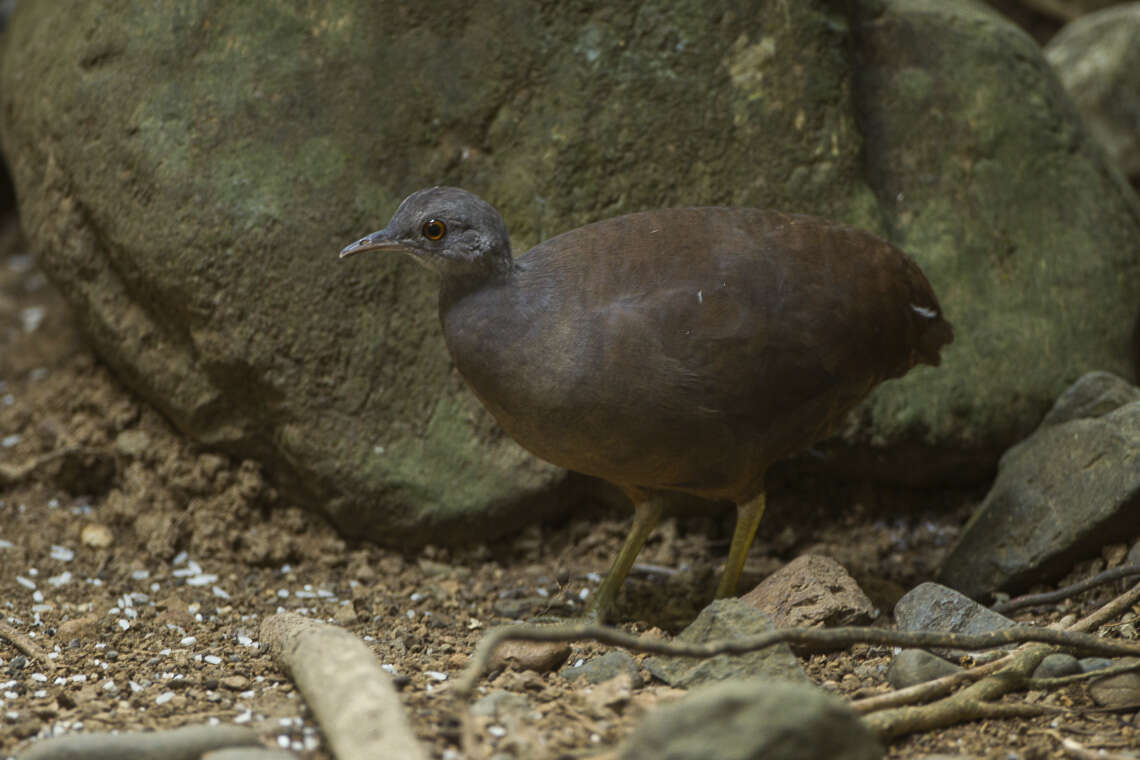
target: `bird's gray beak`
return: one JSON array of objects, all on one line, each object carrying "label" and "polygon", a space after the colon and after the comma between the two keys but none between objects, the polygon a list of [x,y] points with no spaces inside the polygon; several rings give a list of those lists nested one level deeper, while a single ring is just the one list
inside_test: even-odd
[{"label": "bird's gray beak", "polygon": [[339,259],[361,252],[376,250],[399,250],[404,247],[397,241],[392,238],[387,228],[385,228],[345,246],[339,253]]}]

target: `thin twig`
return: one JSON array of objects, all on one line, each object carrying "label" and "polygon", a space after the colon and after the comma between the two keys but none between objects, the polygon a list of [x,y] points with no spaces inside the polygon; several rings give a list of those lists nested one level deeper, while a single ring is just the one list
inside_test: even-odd
[{"label": "thin twig", "polygon": [[26,655],[52,671],[56,668],[56,664],[47,656],[45,652],[28,637],[21,633],[5,622],[0,621],[0,639],[6,640]]},{"label": "thin twig", "polygon": [[863,720],[880,738],[887,740],[911,733],[930,730],[972,720],[992,718],[1026,717],[1063,711],[1059,708],[1040,704],[1000,704],[994,701],[1006,694],[1023,688],[1026,680],[1052,648],[1038,644],[1018,651],[1000,671],[932,704],[900,707],[864,716]]},{"label": "thin twig", "polygon": [[954,688],[964,683],[979,680],[997,672],[1010,663],[1013,658],[1013,654],[1005,654],[1002,659],[888,693],[853,701],[850,706],[859,714],[866,714],[945,696],[951,693]]},{"label": "thin twig", "polygon": [[14,464],[0,463],[0,488],[15,485],[27,478],[44,465],[56,460],[73,455],[96,455],[105,456],[109,454],[107,450],[93,447],[79,446],[70,446],[28,460],[20,464]]},{"label": "thin twig", "polygon": [[810,628],[785,628],[747,637],[696,644],[643,638],[606,626],[591,624],[544,626],[519,624],[499,627],[488,632],[479,643],[464,672],[455,684],[455,692],[462,697],[470,696],[478,680],[488,669],[494,652],[499,645],[508,640],[543,641],[591,641],[659,655],[700,658],[726,654],[743,654],[786,642],[808,651],[827,651],[860,643],[916,648],[945,647],[964,649],[988,649],[1013,643],[1036,642],[1051,644],[1083,653],[1109,656],[1140,655],[1140,643],[1106,640],[1092,635],[1023,625],[981,634],[970,634],[927,631],[905,632],[870,627]]},{"label": "thin twig", "polygon": [[1140,582],[1133,587],[1120,595],[1094,612],[1065,629],[1068,632],[1086,632],[1094,630],[1136,604],[1140,602]]},{"label": "thin twig", "polygon": [[1103,750],[1092,750],[1071,739],[1064,737],[1058,732],[1054,730],[1046,730],[1041,732],[1035,732],[1049,735],[1059,742],[1068,756],[1081,760],[1134,760],[1129,756],[1107,752]]},{"label": "thin twig", "polygon": [[1140,670],[1140,660],[1132,662],[1127,662],[1101,669],[1064,676],[1049,678],[1030,678],[1026,684],[1026,689],[1043,690],[1066,686],[1078,682]]},{"label": "thin twig", "polygon": [[994,604],[991,608],[995,611],[1004,614],[1027,607],[1050,604],[1070,598],[1098,586],[1123,578],[1140,575],[1140,565],[1131,564],[1106,570],[1082,581],[1051,592],[1025,595]]}]

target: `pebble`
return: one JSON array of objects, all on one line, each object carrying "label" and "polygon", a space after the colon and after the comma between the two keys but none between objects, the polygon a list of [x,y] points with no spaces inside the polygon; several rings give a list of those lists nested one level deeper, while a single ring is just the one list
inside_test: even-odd
[{"label": "pebble", "polygon": [[232,691],[242,691],[249,687],[249,681],[246,677],[239,675],[230,675],[220,679],[219,683],[225,688]]},{"label": "pebble", "polygon": [[525,695],[498,690],[490,693],[476,701],[471,708],[471,713],[476,716],[492,718],[499,718],[514,714],[524,714],[530,710],[529,701]]},{"label": "pebble", "polygon": [[1088,673],[1098,670],[1102,670],[1112,666],[1113,662],[1111,659],[1102,657],[1086,657],[1078,660],[1081,672]]},{"label": "pebble", "polygon": [[358,622],[358,615],[352,603],[338,606],[333,616],[334,622],[338,625],[345,627],[352,625]]},{"label": "pebble", "polygon": [[593,658],[579,665],[574,665],[563,669],[558,673],[564,678],[571,681],[581,679],[591,684],[599,684],[623,674],[628,675],[634,688],[639,688],[644,684],[639,668],[633,657],[626,652],[619,650],[614,650],[599,657]]},{"label": "pebble", "polygon": [[113,535],[110,529],[106,526],[99,523],[89,523],[82,528],[81,535],[81,540],[84,545],[93,548],[108,548],[113,542]]},{"label": "pebble", "polygon": [[1057,678],[1081,673],[1081,666],[1076,657],[1062,653],[1055,653],[1045,657],[1035,670],[1032,677],[1040,679],[1047,678]]},{"label": "pebble", "polygon": [[561,642],[508,641],[498,647],[492,660],[492,667],[496,668],[509,666],[523,670],[531,670],[542,673],[555,670],[568,660],[571,649],[569,643]]},{"label": "pebble", "polygon": [[887,681],[897,690],[960,672],[961,668],[927,651],[919,649],[905,649],[893,658],[887,672]]}]

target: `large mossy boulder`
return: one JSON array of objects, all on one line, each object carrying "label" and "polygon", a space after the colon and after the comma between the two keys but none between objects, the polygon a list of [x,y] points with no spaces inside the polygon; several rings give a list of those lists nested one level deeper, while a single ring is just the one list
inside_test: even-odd
[{"label": "large mossy boulder", "polygon": [[758,204],[837,217],[885,235],[911,252],[928,273],[958,334],[939,369],[923,368],[880,388],[821,455],[833,464],[910,482],[973,481],[990,473],[1000,451],[1033,427],[1059,391],[1089,368],[1128,374],[1128,339],[1140,299],[1140,211],[1127,186],[1105,166],[1033,41],[979,3],[939,0],[580,4],[466,3],[239,3],[40,0],[19,4],[8,31],[0,71],[0,132],[29,240],[105,362],[184,431],[209,445],[261,460],[291,497],[324,510],[347,532],[392,544],[472,539],[500,532],[554,503],[544,496],[561,475],[506,439],[454,374],[435,320],[435,282],[408,260],[376,256],[337,266],[340,246],[382,225],[404,194],[430,184],[462,184],[500,207],[520,249],[568,228],[623,212],[679,204]]}]

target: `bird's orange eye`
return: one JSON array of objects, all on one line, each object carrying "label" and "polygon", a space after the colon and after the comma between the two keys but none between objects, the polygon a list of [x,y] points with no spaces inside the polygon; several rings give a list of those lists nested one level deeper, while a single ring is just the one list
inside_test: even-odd
[{"label": "bird's orange eye", "polygon": [[429,240],[433,241],[437,241],[443,238],[446,232],[446,226],[442,221],[433,218],[424,222],[421,229],[422,234]]}]

